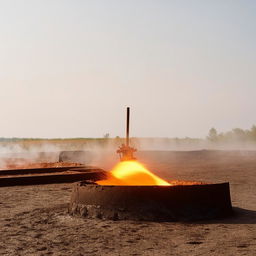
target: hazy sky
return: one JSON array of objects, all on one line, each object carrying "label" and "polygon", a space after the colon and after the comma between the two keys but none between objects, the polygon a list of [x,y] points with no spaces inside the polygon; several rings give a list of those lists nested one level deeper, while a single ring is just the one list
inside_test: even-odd
[{"label": "hazy sky", "polygon": [[0,137],[102,137],[106,132],[113,136],[123,136],[125,129],[125,106],[131,106],[131,136],[184,137],[205,137],[212,126],[221,131],[226,131],[236,127],[249,128],[256,122],[256,1],[239,0],[186,0],[153,0],[116,1],[106,0],[0,0]]}]

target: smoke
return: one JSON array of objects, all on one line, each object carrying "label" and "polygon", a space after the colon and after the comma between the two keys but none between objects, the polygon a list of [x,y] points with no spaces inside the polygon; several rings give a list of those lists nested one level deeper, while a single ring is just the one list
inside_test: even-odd
[{"label": "smoke", "polygon": [[180,138],[133,138],[132,143],[138,150],[143,151],[187,151],[210,150],[256,150],[256,142],[252,140],[241,141],[241,140],[233,138],[232,140],[224,141],[211,141],[207,139]]},{"label": "smoke", "polygon": [[[75,158],[73,157],[67,158],[67,162],[77,162],[92,166],[96,166],[104,169],[109,170],[119,161],[119,157],[116,151],[120,145],[124,142],[124,139],[118,138],[104,138],[100,139],[63,139],[43,140],[23,139],[12,141],[13,140],[0,142],[0,169],[8,168],[11,165],[25,165],[28,163],[45,163],[58,162],[60,157],[61,152],[66,151],[68,156],[70,151],[79,151],[84,153],[77,153]],[[196,139],[186,138],[182,139],[176,138],[131,138],[131,146],[136,148],[138,151],[187,151],[210,150],[256,150],[256,143],[252,141],[243,142],[234,140],[226,142],[211,141],[202,139]]]},{"label": "smoke", "polygon": [[49,163],[61,161],[60,156],[64,154],[67,162],[76,162],[92,166],[110,169],[118,160],[118,155],[115,153],[118,146],[116,140],[106,139],[71,139],[63,140],[59,139],[53,140],[31,140],[27,139],[27,140],[10,141],[0,142],[0,169],[9,168],[14,165],[19,166],[34,163]]},{"label": "smoke", "polygon": [[54,144],[46,143],[42,143],[38,145],[31,143],[29,145],[25,145],[20,142],[6,142],[0,144],[0,168],[2,169],[7,168],[15,165],[19,166],[21,165],[25,165],[29,163],[50,162],[54,162],[58,161],[59,154],[58,153],[58,148]]}]

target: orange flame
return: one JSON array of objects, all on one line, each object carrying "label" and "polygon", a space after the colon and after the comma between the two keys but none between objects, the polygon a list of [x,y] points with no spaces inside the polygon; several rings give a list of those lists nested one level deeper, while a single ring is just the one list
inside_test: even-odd
[{"label": "orange flame", "polygon": [[152,173],[148,170],[140,163],[137,161],[134,160],[130,161],[123,161],[117,164],[110,173],[111,173],[111,176],[106,180],[97,181],[97,184],[102,185],[151,185],[168,186],[172,185],[167,182]]}]

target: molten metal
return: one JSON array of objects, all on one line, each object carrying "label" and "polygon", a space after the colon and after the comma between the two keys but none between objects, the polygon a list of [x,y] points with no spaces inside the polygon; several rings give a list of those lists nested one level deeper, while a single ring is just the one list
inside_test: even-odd
[{"label": "molten metal", "polygon": [[117,164],[111,172],[107,180],[102,180],[97,182],[97,184],[102,185],[153,185],[166,186],[170,186],[170,184],[152,173],[147,169],[142,164],[137,161],[133,154],[137,151],[135,148],[130,147],[129,134],[130,113],[130,109],[131,108],[127,107],[127,111],[126,134],[126,145],[122,144],[117,151],[120,156],[121,162]]},{"label": "molten metal", "polygon": [[110,177],[106,180],[102,180],[97,182],[97,184],[102,185],[151,185],[168,186],[172,185],[152,173],[147,169],[142,164],[137,161],[133,160],[134,161],[123,161],[117,164],[110,173]]}]

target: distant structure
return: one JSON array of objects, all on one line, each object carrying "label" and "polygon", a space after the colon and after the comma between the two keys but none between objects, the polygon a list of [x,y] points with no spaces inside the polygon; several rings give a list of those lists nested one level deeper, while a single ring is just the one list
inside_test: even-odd
[{"label": "distant structure", "polygon": [[130,109],[131,108],[127,107],[127,113],[126,130],[126,144],[122,144],[116,152],[119,154],[120,158],[121,161],[125,161],[134,160],[136,159],[133,154],[138,150],[129,146],[130,142],[129,136],[129,132],[130,114]]}]

